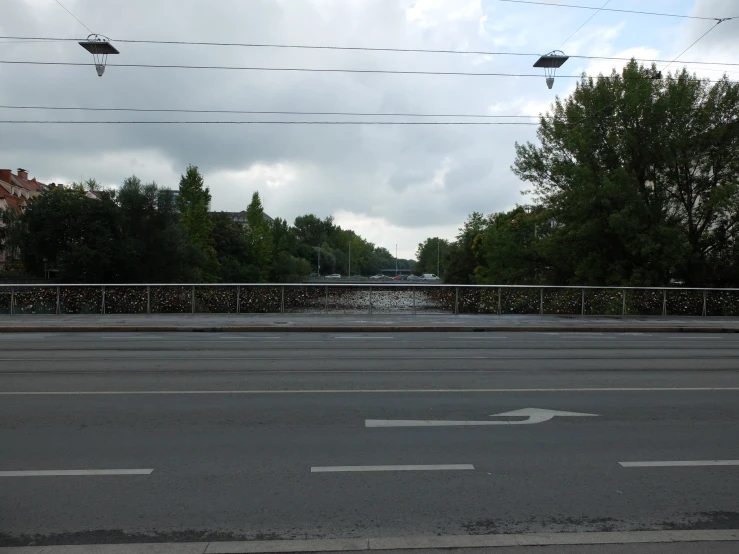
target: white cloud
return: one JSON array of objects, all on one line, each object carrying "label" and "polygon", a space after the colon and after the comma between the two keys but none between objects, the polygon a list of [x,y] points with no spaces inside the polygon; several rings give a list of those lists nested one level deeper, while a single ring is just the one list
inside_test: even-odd
[{"label": "white cloud", "polygon": [[474,20],[479,21],[483,16],[481,5],[481,0],[416,0],[406,11],[406,17],[408,21],[421,25],[423,27],[431,27],[450,22]]},{"label": "white cloud", "polygon": [[[444,226],[428,225],[412,231],[400,226],[392,224],[380,217],[373,217],[342,210],[335,214],[335,223],[345,228],[352,229],[371,242],[385,247],[394,255],[396,244],[399,259],[414,259],[416,254],[418,244],[428,237],[439,237],[451,240],[455,238],[459,226],[451,225]],[[418,239],[421,235],[425,239]]]}]

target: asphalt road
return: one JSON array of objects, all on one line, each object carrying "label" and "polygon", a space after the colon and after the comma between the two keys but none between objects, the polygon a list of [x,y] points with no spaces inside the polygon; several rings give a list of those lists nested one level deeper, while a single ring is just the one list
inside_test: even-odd
[{"label": "asphalt road", "polygon": [[[313,334],[49,334],[0,334],[0,545],[278,538],[314,538],[559,531],[739,528],[739,339],[736,335],[644,334],[389,334],[351,335]],[[581,413],[595,416],[552,416],[549,412],[497,415],[528,408]],[[90,470],[104,470],[114,474],[90,475]]]}]

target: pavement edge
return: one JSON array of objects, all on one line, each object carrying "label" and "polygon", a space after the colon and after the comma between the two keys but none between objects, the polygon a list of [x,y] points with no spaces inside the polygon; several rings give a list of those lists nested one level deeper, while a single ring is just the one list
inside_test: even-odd
[{"label": "pavement edge", "polygon": [[64,333],[129,332],[213,332],[264,333],[287,332],[291,333],[310,332],[345,333],[376,332],[508,332],[592,333],[597,332],[620,333],[739,333],[739,328],[714,326],[710,327],[702,326],[612,326],[490,326],[426,326],[422,325],[392,326],[305,326],[217,326],[213,327],[195,326],[163,326],[119,325],[89,326],[63,326],[0,326],[0,333]]},{"label": "pavement edge", "polygon": [[418,536],[353,539],[328,539],[222,542],[72,545],[15,547],[0,547],[0,554],[233,554],[273,554],[307,552],[341,552],[381,550],[488,548],[526,546],[582,545],[732,541],[739,542],[739,529],[722,530],[604,532],[556,533],[477,535]]}]

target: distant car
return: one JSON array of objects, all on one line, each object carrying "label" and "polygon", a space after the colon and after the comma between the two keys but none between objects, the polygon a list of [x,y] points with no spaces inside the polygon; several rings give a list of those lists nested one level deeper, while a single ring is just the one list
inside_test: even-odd
[{"label": "distant car", "polygon": [[434,274],[423,274],[422,280],[427,281],[440,281],[440,278]]},{"label": "distant car", "polygon": [[398,281],[402,280],[401,276],[399,275],[397,275],[393,277],[393,280]]},{"label": "distant car", "polygon": [[341,275],[339,274],[331,274],[325,277],[328,279],[341,279]]},{"label": "distant car", "polygon": [[371,279],[380,280],[385,278],[385,276],[381,274],[377,274],[379,275],[374,275],[369,278]]},{"label": "distant car", "polygon": [[309,278],[320,278],[320,275],[317,273],[311,273],[309,276]]},{"label": "distant car", "polygon": [[401,280],[405,281],[406,280],[408,279],[408,276],[406,275],[400,275]]},{"label": "distant car", "polygon": [[408,281],[422,281],[423,279],[422,277],[414,275],[409,275],[407,278]]},{"label": "distant car", "polygon": [[352,276],[352,279],[362,279],[363,277],[361,275],[357,274]]}]

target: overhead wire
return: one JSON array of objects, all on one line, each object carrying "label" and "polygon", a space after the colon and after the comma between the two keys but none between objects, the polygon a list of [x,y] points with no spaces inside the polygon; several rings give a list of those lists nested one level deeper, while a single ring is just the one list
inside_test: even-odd
[{"label": "overhead wire", "polygon": [[457,121],[447,122],[433,121],[429,122],[409,121],[282,121],[278,120],[262,121],[170,121],[164,120],[156,121],[146,120],[136,121],[114,120],[99,121],[60,120],[0,120],[0,124],[78,124],[87,125],[112,124],[181,125],[185,124],[208,125],[331,125],[339,126],[344,125],[380,125],[384,126],[399,125],[422,126],[500,126],[504,125],[535,126],[540,124],[537,122],[506,121],[502,122],[480,121]]},{"label": "overhead wire", "polygon": [[704,33],[692,43],[684,50],[664,67],[663,67],[661,71],[664,71],[684,54],[694,46],[707,35],[722,23],[729,19],[721,19],[723,20],[718,20],[715,24]]},{"label": "overhead wire", "polygon": [[[728,18],[717,20],[715,24],[711,27],[697,39],[694,41],[671,61],[658,72],[661,77],[661,72],[666,70],[669,66],[677,60],[701,40],[722,23],[731,19],[737,19],[735,18]],[[593,115],[603,111],[615,105],[618,101],[618,99],[586,117],[580,118],[582,119],[575,124],[580,124]],[[710,80],[705,80],[709,82],[717,82]],[[650,81],[652,79],[646,79],[646,82]],[[732,83],[737,83],[733,81],[729,81]]]},{"label": "overhead wire", "polygon": [[189,109],[157,108],[83,107],[73,106],[69,107],[51,106],[32,106],[0,105],[0,109],[58,110],[105,112],[134,112],[189,113],[228,114],[269,115],[341,116],[370,117],[418,117],[441,118],[447,117],[497,119],[530,118],[538,119],[538,116],[526,115],[461,114],[418,113],[366,112],[342,112],[332,111],[328,112],[314,111],[286,111],[264,110],[237,110]]},{"label": "overhead wire", "polygon": [[[541,53],[458,50],[373,47],[322,45],[285,44],[267,43],[245,43],[160,40],[110,38],[111,42],[163,45],[180,45],[226,47],[293,49],[357,51],[403,53],[446,54],[492,56],[508,56],[539,57]],[[80,42],[82,38],[50,37],[0,36],[0,40],[31,40],[39,42]],[[626,61],[630,61],[632,58],[601,56],[572,55],[568,57],[575,59]],[[739,62],[684,61],[685,64],[739,66]],[[638,61],[654,63],[665,63],[671,60],[640,58],[634,58]],[[724,21],[737,18],[725,18]]]},{"label": "overhead wire", "polygon": [[[71,121],[5,120],[0,123],[97,124],[229,124],[326,125],[538,125],[538,123],[509,121],[501,122],[437,122],[377,121],[127,121]],[[162,109],[49,107],[40,106],[0,106],[0,108],[19,109],[154,112],[274,114],[287,115],[376,116],[494,118],[511,118],[534,117],[517,115],[503,116],[473,114],[404,114],[353,112],[308,112],[286,111]],[[515,77],[541,77],[536,74],[453,72],[318,68],[289,68],[136,64],[108,64],[112,67],[125,67],[269,71],[425,75],[486,76]],[[523,53],[366,47],[351,47],[316,45],[300,45],[146,40],[132,39],[115,39],[119,42],[159,44],[257,47],[268,48],[293,48],[323,50],[362,50],[367,51],[491,55],[538,56],[538,54]],[[678,59],[722,22],[739,17],[719,18],[608,8],[609,0],[600,7],[595,7],[522,0],[499,0],[505,2],[591,10],[595,12],[561,44],[567,42],[601,11],[716,21],[714,25],[664,67],[663,71]],[[88,63],[0,60],[0,64],[13,64],[82,66],[93,65]],[[49,41],[75,41],[79,39],[40,37],[0,37],[7,40],[44,42]],[[631,59],[599,56],[569,56],[573,58],[627,61]],[[720,65],[735,66],[739,63],[709,62],[687,62],[683,64]],[[58,0],[54,0],[91,33],[90,29]],[[584,75],[560,75],[559,78],[582,78]],[[639,61],[664,62],[668,60],[643,60]],[[600,75],[594,78],[613,78]]]},{"label": "overhead wire", "polygon": [[592,6],[587,6],[545,2],[529,0],[497,0],[503,2],[522,4],[539,5],[554,7],[604,11],[622,13],[627,13],[643,15],[656,16],[678,18],[704,20],[716,20],[721,19],[714,17],[692,16],[690,15],[676,14],[653,12],[611,8],[599,8]]},{"label": "overhead wire", "polygon": [[[392,70],[372,69],[326,68],[265,67],[249,66],[218,66],[196,65],[156,64],[107,64],[108,67],[166,69],[215,70],[227,70],[281,72],[335,73],[366,74],[426,75],[445,76],[494,77],[522,77],[541,78],[541,74],[525,73],[473,72],[453,71]],[[22,60],[0,60],[0,64],[63,66],[83,67],[94,66],[95,64],[80,62],[53,62]],[[557,78],[572,78],[581,79],[584,75],[558,75]],[[590,78],[599,79],[613,79],[612,75],[598,75]],[[638,80],[645,79],[641,77],[633,77]],[[709,82],[716,82],[715,80],[705,79]]]},{"label": "overhead wire", "polygon": [[93,32],[90,28],[81,21],[78,17],[62,4],[59,0],[55,0],[57,4],[61,7],[79,23],[84,27],[92,34]]},{"label": "overhead wire", "polygon": [[597,15],[601,11],[609,4],[611,0],[608,0],[598,9],[579,27],[570,35],[569,35],[557,49],[561,49],[565,44]]}]

